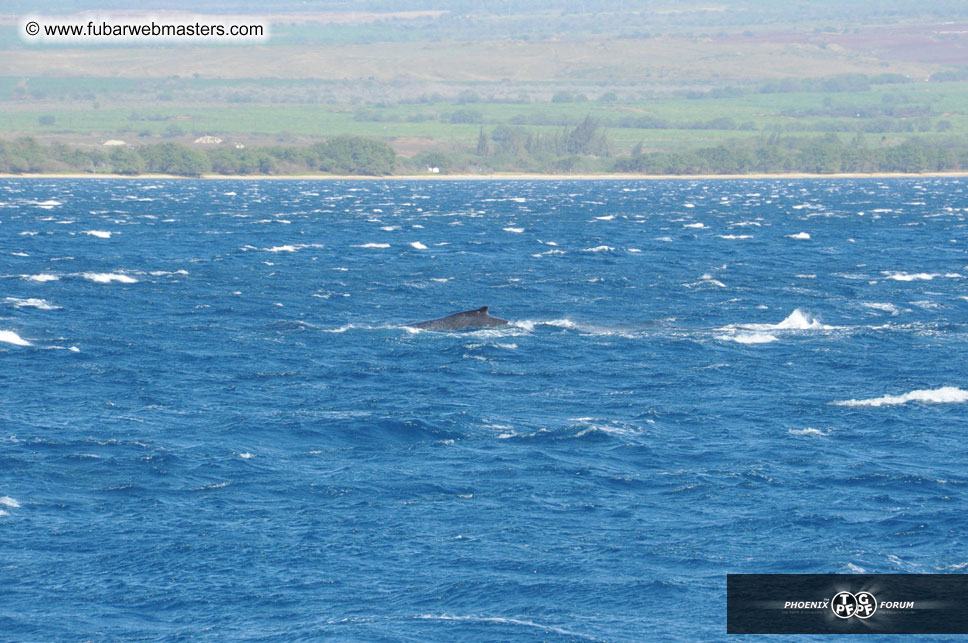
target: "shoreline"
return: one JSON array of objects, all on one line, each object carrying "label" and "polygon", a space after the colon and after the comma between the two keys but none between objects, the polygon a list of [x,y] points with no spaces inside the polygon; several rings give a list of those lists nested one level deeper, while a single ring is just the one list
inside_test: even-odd
[{"label": "shoreline", "polygon": [[30,173],[20,174],[0,173],[0,179],[108,179],[151,180],[155,179],[172,180],[279,180],[350,181],[482,181],[499,180],[518,181],[533,180],[537,181],[606,180],[652,181],[669,180],[755,180],[824,179],[925,178],[968,178],[968,171],[899,173],[884,172],[866,173],[836,173],[828,174],[806,173],[700,174],[621,174],[617,173],[585,174],[498,173],[488,174],[427,174],[378,176],[309,174],[293,175],[225,175],[205,174],[196,177],[162,174],[143,174],[133,175],[78,173]]}]

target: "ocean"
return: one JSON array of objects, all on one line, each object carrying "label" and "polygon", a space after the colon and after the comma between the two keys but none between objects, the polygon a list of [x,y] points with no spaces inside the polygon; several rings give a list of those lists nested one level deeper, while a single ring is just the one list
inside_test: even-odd
[{"label": "ocean", "polygon": [[[895,179],[394,181],[2,179],[0,195],[0,640],[726,641],[726,573],[964,573],[968,567],[965,503],[968,493],[968,178]],[[420,331],[404,325],[486,305],[507,326],[458,332]]]}]

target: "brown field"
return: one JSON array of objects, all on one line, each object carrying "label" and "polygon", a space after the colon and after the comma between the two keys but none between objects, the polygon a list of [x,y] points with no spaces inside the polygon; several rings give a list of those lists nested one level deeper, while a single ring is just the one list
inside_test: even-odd
[{"label": "brown field", "polygon": [[[676,37],[606,41],[518,41],[385,43],[343,45],[215,47],[47,48],[10,49],[4,52],[5,66],[24,76],[162,78],[172,76],[218,78],[313,78],[327,80],[356,80],[440,82],[541,82],[550,80],[587,83],[633,82],[642,84],[724,82],[754,79],[819,77],[842,73],[902,73],[921,80],[939,69],[936,62],[919,59],[912,51],[928,51],[931,38],[915,39],[923,49],[912,49],[913,45],[879,50],[876,42],[863,43],[849,35],[824,34],[820,36],[801,34],[778,34],[771,37],[688,38]],[[946,55],[951,59],[964,55],[962,49],[954,49]]]},{"label": "brown field", "polygon": [[714,39],[725,47],[737,45],[744,42],[765,45],[807,45],[819,47],[831,47],[880,60],[908,63],[955,65],[968,65],[968,23],[947,23],[943,24],[908,24],[881,26],[868,26],[842,32],[800,33],[786,32],[762,33],[746,37],[735,35],[721,37]]},{"label": "brown field", "polygon": [[[374,12],[352,11],[330,12],[270,13],[256,15],[236,14],[218,14],[190,13],[175,11],[113,10],[98,12],[86,12],[74,14],[57,15],[67,21],[94,14],[110,17],[117,20],[135,21],[155,18],[174,19],[190,18],[203,20],[207,17],[223,21],[255,22],[277,24],[299,24],[314,23],[323,25],[340,24],[365,24],[387,20],[409,20],[423,18],[438,18],[449,11],[436,10],[385,12]],[[18,25],[23,16],[11,14],[0,14],[0,25]]]}]

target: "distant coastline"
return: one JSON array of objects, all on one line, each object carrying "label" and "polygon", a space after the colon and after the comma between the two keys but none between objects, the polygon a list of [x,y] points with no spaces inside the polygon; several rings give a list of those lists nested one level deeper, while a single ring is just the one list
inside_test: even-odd
[{"label": "distant coastline", "polygon": [[881,178],[968,178],[968,171],[952,171],[947,172],[899,173],[884,172],[866,173],[762,173],[740,174],[651,174],[629,173],[577,173],[571,174],[521,173],[459,174],[410,174],[375,176],[365,175],[296,174],[290,175],[268,175],[262,174],[236,175],[205,174],[198,176],[190,176],[152,173],[135,175],[82,173],[0,173],[0,179],[28,178],[33,179],[130,179],[227,180],[287,180],[354,181],[358,180],[373,181],[452,181],[497,180],[637,180],[645,181],[666,180],[745,180],[794,179],[856,179]]}]

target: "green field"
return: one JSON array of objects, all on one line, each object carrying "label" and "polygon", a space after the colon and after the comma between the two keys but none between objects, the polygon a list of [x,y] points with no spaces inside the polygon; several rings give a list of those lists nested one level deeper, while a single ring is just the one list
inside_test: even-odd
[{"label": "green field", "polygon": [[[603,162],[558,158],[549,150],[588,116],[602,129],[608,144],[577,155],[615,157],[636,153],[685,153],[722,145],[750,147],[777,136],[849,141],[860,131],[872,147],[899,146],[907,142],[968,148],[968,47],[962,42],[959,3],[949,0],[918,8],[899,0],[850,4],[825,2],[778,6],[764,0],[743,0],[728,12],[695,0],[644,7],[619,0],[602,0],[563,10],[539,1],[497,8],[457,3],[448,13],[346,17],[335,3],[321,3],[331,13],[294,13],[276,16],[272,39],[265,46],[41,46],[24,44],[10,23],[0,26],[0,141],[30,136],[44,144],[63,143],[94,150],[107,139],[120,139],[135,147],[170,142],[191,146],[198,136],[218,136],[225,146],[305,146],[341,135],[365,137],[389,143],[402,159],[438,151],[467,166],[492,139],[506,142],[492,162],[508,162],[508,139],[528,140],[530,159],[515,159],[514,167],[607,165]],[[419,3],[403,2],[400,9],[418,9]]]},{"label": "green field", "polygon": [[[553,132],[576,124],[589,115],[601,122],[619,151],[641,143],[659,150],[697,147],[728,140],[743,139],[773,132],[805,134],[849,134],[859,130],[901,141],[909,137],[962,136],[968,133],[968,82],[883,85],[864,92],[823,93],[747,93],[723,98],[659,96],[647,101],[534,102],[518,104],[482,102],[444,102],[367,105],[326,104],[320,105],[153,101],[100,99],[96,109],[90,100],[64,99],[7,100],[0,103],[4,128],[9,135],[36,135],[91,142],[99,138],[120,138],[132,143],[166,139],[182,140],[211,134],[245,144],[259,137],[276,137],[282,142],[298,138],[317,139],[343,134],[366,136],[385,140],[424,139],[443,146],[474,145],[482,127],[487,133],[500,126],[519,127],[532,132]],[[72,78],[72,91],[85,91],[85,85]]]}]

